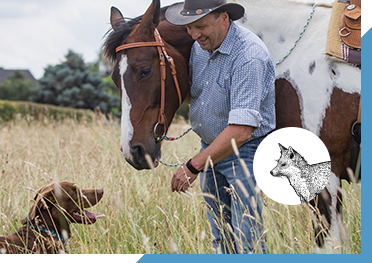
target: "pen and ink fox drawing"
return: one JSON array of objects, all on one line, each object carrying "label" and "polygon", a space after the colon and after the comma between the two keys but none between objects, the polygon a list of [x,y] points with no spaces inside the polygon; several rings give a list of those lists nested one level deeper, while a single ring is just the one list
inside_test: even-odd
[{"label": "pen and ink fox drawing", "polygon": [[277,166],[270,171],[271,175],[275,177],[286,177],[296,193],[299,197],[302,203],[308,202],[315,198],[324,188],[329,180],[331,169],[331,162],[329,161],[313,164],[308,164],[304,157],[301,155],[290,146],[286,148],[279,143],[281,154],[280,158],[277,161]]}]

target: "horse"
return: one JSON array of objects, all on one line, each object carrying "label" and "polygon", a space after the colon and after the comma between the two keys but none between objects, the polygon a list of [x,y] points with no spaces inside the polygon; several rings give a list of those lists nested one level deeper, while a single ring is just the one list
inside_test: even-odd
[{"label": "horse", "polygon": [[[342,213],[340,185],[340,179],[350,180],[345,168],[349,167],[350,150],[350,125],[357,116],[360,96],[361,69],[340,61],[325,58],[324,51],[328,24],[332,10],[330,5],[318,5],[315,14],[312,5],[286,0],[239,0],[246,10],[246,15],[236,23],[249,29],[260,37],[266,44],[275,60],[279,60],[276,70],[276,101],[277,129],[285,127],[298,127],[307,129],[319,136],[328,149],[331,159],[331,173],[329,184],[317,198],[309,203],[317,212],[317,223],[314,223],[316,244],[330,252],[339,252],[338,248],[342,243],[339,222],[342,222]],[[184,101],[189,94],[188,65],[191,46],[194,42],[187,32],[186,28],[172,25],[166,21],[164,15],[167,7],[160,8],[160,0],[154,0],[144,15],[127,21],[116,7],[112,7],[110,20],[112,28],[108,33],[103,48],[103,55],[114,63],[112,78],[121,93],[122,105],[121,128],[121,150],[126,161],[138,170],[148,169],[152,166],[157,167],[161,156],[161,142],[179,106],[179,101]],[[312,19],[302,37],[301,41],[297,41],[297,34],[301,32],[300,21],[306,22],[312,11]],[[165,56],[174,61],[176,72],[166,65]],[[151,157],[152,164],[147,162],[146,155]],[[291,48],[296,41],[297,47]],[[286,54],[289,49],[291,54]]]}]

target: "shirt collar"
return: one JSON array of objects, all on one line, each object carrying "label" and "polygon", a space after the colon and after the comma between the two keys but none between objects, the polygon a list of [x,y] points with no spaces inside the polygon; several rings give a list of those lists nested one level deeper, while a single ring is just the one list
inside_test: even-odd
[{"label": "shirt collar", "polygon": [[230,20],[231,23],[227,34],[224,40],[220,46],[214,53],[218,52],[223,54],[230,55],[234,44],[234,38],[237,26],[236,25],[233,21]]}]

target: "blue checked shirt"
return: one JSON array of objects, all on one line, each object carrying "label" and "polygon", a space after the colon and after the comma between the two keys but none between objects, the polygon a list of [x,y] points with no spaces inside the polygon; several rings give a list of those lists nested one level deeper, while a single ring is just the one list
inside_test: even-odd
[{"label": "blue checked shirt", "polygon": [[275,117],[275,67],[270,53],[262,41],[250,31],[232,23],[226,37],[220,47],[213,53],[202,49],[196,40],[191,50],[190,65],[191,100],[190,107],[190,121],[193,129],[205,143],[211,144],[220,133],[230,124],[246,125],[254,127],[251,139],[263,136],[275,128],[276,124]]}]

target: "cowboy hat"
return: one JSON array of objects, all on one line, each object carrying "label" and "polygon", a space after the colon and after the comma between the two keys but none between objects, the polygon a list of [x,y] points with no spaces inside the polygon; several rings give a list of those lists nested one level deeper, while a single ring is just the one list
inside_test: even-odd
[{"label": "cowboy hat", "polygon": [[226,0],[185,0],[185,2],[176,3],[170,6],[167,10],[165,14],[166,19],[172,24],[177,25],[187,25],[192,23],[202,18],[212,12],[215,11],[227,12],[230,18],[234,21],[239,19],[243,16],[245,11],[243,6],[235,3],[227,3]]}]

